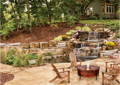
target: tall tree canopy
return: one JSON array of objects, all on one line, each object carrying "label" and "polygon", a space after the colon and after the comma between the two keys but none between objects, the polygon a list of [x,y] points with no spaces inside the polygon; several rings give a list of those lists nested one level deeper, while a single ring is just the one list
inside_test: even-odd
[{"label": "tall tree canopy", "polygon": [[[93,0],[1,0],[0,9],[0,23],[1,21],[0,30],[0,35],[4,35],[6,36],[11,32],[17,29],[18,30],[22,28],[24,28],[26,30],[31,30],[32,25],[33,26],[47,24],[58,22],[71,22],[73,23],[79,20],[81,15],[85,15],[85,11],[86,9]],[[115,4],[117,4],[117,1],[119,0],[111,0],[109,1],[114,1]]]}]

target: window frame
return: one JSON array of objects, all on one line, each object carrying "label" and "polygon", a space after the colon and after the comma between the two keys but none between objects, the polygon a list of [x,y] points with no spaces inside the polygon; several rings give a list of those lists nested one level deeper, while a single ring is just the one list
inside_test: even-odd
[{"label": "window frame", "polygon": [[113,4],[107,4],[106,2],[105,7],[105,13],[108,14],[114,14],[115,12],[115,8]]}]

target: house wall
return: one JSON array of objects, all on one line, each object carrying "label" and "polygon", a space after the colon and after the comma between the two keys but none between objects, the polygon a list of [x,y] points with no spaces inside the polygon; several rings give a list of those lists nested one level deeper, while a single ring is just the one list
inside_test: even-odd
[{"label": "house wall", "polygon": [[92,7],[93,9],[93,14],[102,15],[103,14],[102,7],[101,9],[102,4],[100,0],[95,0],[87,7],[90,8]]},{"label": "house wall", "polygon": [[93,9],[93,15],[97,15],[96,14],[103,18],[115,18],[116,17],[116,13],[110,14],[106,14],[105,11],[105,2],[102,0],[94,0],[88,7],[88,8],[92,7]]}]

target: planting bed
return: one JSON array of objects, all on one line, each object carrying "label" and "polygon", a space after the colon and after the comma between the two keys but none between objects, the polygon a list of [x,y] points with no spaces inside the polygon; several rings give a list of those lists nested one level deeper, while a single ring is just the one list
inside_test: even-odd
[{"label": "planting bed", "polygon": [[4,83],[9,81],[12,80],[13,80],[14,76],[13,74],[4,73],[0,72],[0,85],[4,85]]}]

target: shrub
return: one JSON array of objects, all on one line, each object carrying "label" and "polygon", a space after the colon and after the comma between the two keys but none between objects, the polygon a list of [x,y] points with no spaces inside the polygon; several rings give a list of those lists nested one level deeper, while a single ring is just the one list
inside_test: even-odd
[{"label": "shrub", "polygon": [[61,41],[62,40],[62,36],[57,36],[59,37],[55,37],[54,40],[57,41]]},{"label": "shrub", "polygon": [[120,29],[116,34],[116,38],[120,38]]},{"label": "shrub", "polygon": [[2,27],[4,28],[0,30],[0,36],[3,36],[3,39],[7,39],[5,38],[8,37],[10,33],[14,31],[16,28],[15,29],[15,24],[13,20],[11,20],[9,21],[5,23],[4,23]]},{"label": "shrub", "polygon": [[76,26],[75,29],[78,30],[82,30],[82,27],[78,26]]},{"label": "shrub", "polygon": [[15,50],[14,49],[10,49],[7,53],[7,55],[6,55],[4,60],[6,61],[3,61],[7,64],[8,64],[12,65],[16,56],[15,54],[16,54]]},{"label": "shrub", "polygon": [[84,26],[83,28],[82,26],[82,31],[86,31],[91,32],[92,31],[90,27],[86,26]]},{"label": "shrub", "polygon": [[19,57],[15,57],[13,63],[13,65],[19,67],[17,66],[22,66],[22,61]]},{"label": "shrub", "polygon": [[56,41],[65,41],[70,39],[71,38],[67,35],[61,35],[53,39]]},{"label": "shrub", "polygon": [[120,8],[118,8],[117,12],[117,16],[120,20]]},{"label": "shrub", "polygon": [[70,31],[65,34],[69,36],[70,36],[76,32],[76,30],[70,30]]},{"label": "shrub", "polygon": [[70,26],[75,24],[77,20],[78,19],[74,16],[68,15],[67,17],[66,15],[66,20]]},{"label": "shrub", "polygon": [[48,53],[43,53],[44,56],[52,56],[54,55],[50,52],[46,52]]},{"label": "shrub", "polygon": [[99,18],[96,16],[89,16],[89,19],[92,20],[97,20]]},{"label": "shrub", "polygon": [[38,58],[37,54],[28,54],[24,56],[27,57],[29,60],[36,59]]},{"label": "shrub", "polygon": [[105,27],[109,28],[110,30],[115,31],[119,30],[120,25],[119,22],[111,21],[109,23],[108,21],[105,25]]},{"label": "shrub", "polygon": [[62,35],[62,40],[65,41],[70,39],[70,37],[66,35]]}]

